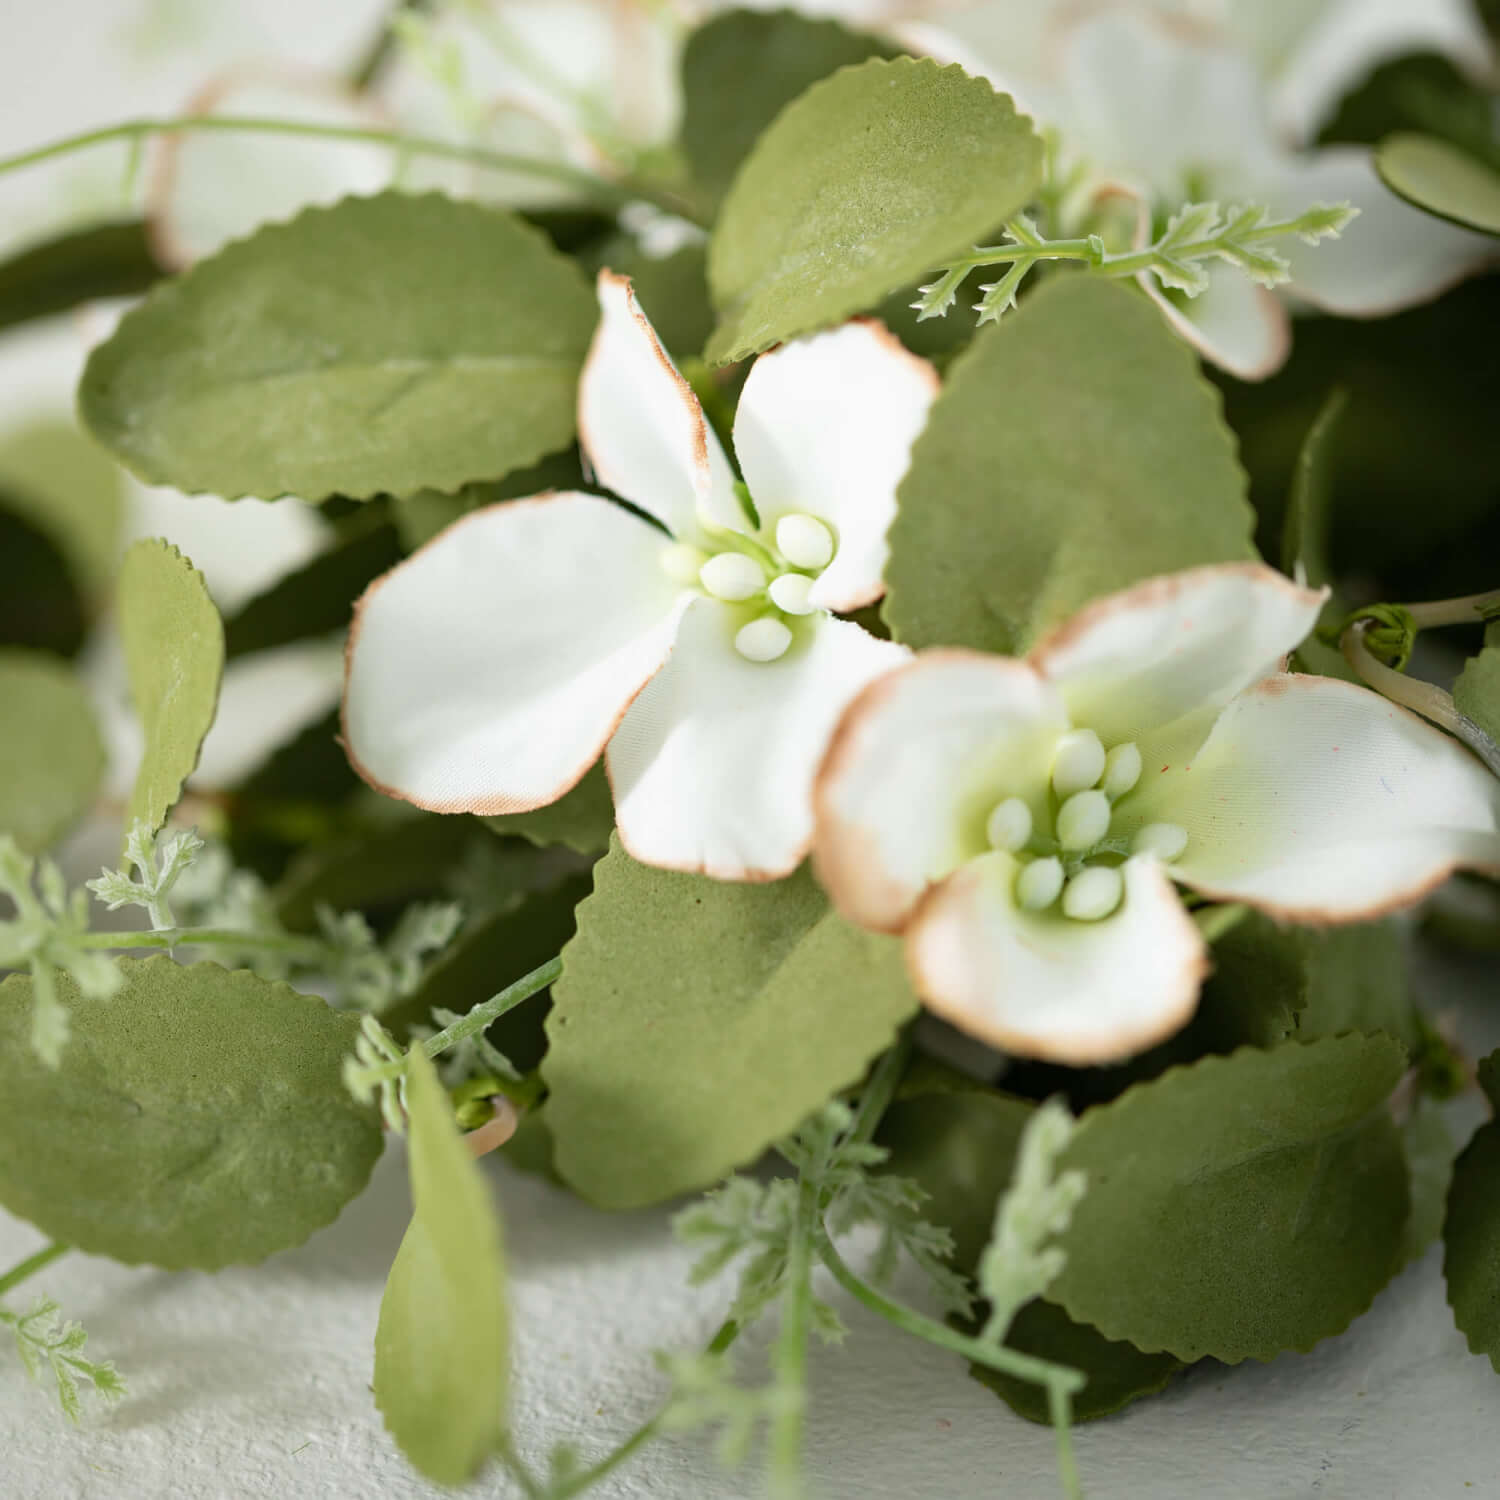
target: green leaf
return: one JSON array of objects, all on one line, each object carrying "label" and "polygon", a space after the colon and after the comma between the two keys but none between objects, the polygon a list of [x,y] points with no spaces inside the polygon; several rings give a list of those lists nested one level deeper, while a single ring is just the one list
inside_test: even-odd
[{"label": "green leaf", "polygon": [[449,1099],[430,1061],[419,1050],[410,1056],[407,1079],[410,1167],[414,1214],[391,1270],[383,1297],[375,1340],[374,1396],[386,1426],[408,1459],[426,1477],[451,1486],[468,1482],[494,1453],[504,1435],[509,1377],[509,1317],[505,1292],[506,1270],[500,1230],[486,1180],[460,1138]]},{"label": "green leaf", "polygon": [[596,853],[608,847],[614,827],[614,810],[610,786],[601,759],[585,775],[577,785],[556,802],[522,813],[486,817],[481,820],[495,833],[520,835],[539,845],[562,844],[580,853]]},{"label": "green leaf", "polygon": [[1406,201],[1427,213],[1491,235],[1500,235],[1500,170],[1435,137],[1401,132],[1382,142],[1375,152],[1375,166],[1386,186]]},{"label": "green leaf", "polygon": [[1430,1097],[1418,1094],[1408,1118],[1401,1127],[1401,1137],[1408,1167],[1411,1204],[1401,1255],[1403,1265],[1420,1257],[1442,1233],[1447,1201],[1453,1176],[1456,1146],[1440,1103]]},{"label": "green leaf", "polygon": [[918,647],[941,643],[1018,654],[1084,603],[1158,573],[1254,556],[1244,476],[1213,390],[1199,376],[1192,354],[1135,291],[1070,274],[1042,287],[959,356],[916,444],[891,533],[884,616],[897,639]]},{"label": "green leaf", "polygon": [[0,330],[63,312],[91,299],[131,296],[145,290],[163,274],[152,257],[144,222],[130,221],[72,231],[44,243],[28,247],[0,265]]},{"label": "green leaf", "polygon": [[198,761],[201,745],[214,721],[225,654],[223,627],[200,574],[176,548],[161,540],[143,540],[130,548],[120,568],[117,598],[118,622],[135,709],[145,731],[145,751],[123,824],[127,829],[140,820],[152,833],[161,826]]},{"label": "green leaf", "polygon": [[70,977],[58,976],[59,991],[70,1012],[71,1038],[57,1070],[38,1068],[26,1045],[33,989],[28,976],[11,976],[0,988],[0,1203],[53,1238],[127,1263],[202,1269],[253,1262],[303,1241],[363,1189],[383,1144],[378,1115],[349,1097],[340,1070],[357,1034],[357,1021],[283,985],[205,962],[181,967],[165,957],[119,961],[124,985],[108,1002],[82,1003]]},{"label": "green leaf", "polygon": [[[1459,1329],[1464,1333],[1471,1353],[1487,1355],[1500,1373],[1500,1122],[1493,1118],[1478,1129],[1455,1163],[1443,1231],[1445,1245],[1444,1270],[1449,1302]],[[1493,1112],[1500,1108],[1500,1054],[1497,1050],[1479,1063],[1478,1076]]]},{"label": "green leaf", "polygon": [[853,1085],[918,1006],[905,977],[899,941],[858,931],[834,914],[807,869],[774,884],[732,884],[638,865],[615,844],[595,869],[595,893],[577,909],[578,934],[568,946],[548,1028],[551,1047],[541,1071],[551,1091],[545,1117],[555,1140],[557,1170],[584,1198],[610,1209],[636,1207],[709,1185],[756,1157],[839,1090]]},{"label": "green leaf", "polygon": [[313,501],[335,493],[358,499],[493,479],[567,445],[574,435],[575,384],[596,316],[592,295],[577,267],[516,216],[475,203],[391,192],[305,211],[288,224],[267,226],[156,289],[91,356],[80,387],[80,412],[93,434],[144,480],[228,497],[297,495]]},{"label": "green leaf", "polygon": [[874,57],[894,57],[897,49],[831,21],[813,19],[787,10],[769,13],[740,10],[714,17],[690,35],[682,57],[683,117],[680,138],[695,183],[717,201],[725,194],[745,157],[779,113],[810,86],[843,67]]},{"label": "green leaf", "polygon": [[648,256],[633,237],[620,232],[580,256],[581,263],[588,269],[607,267],[619,274],[629,276],[638,301],[665,348],[681,364],[698,356],[714,327],[714,317],[707,286],[707,252],[702,244],[685,245],[668,256]]},{"label": "green leaf", "polygon": [[8,727],[0,736],[0,834],[11,834],[23,850],[33,854],[53,847],[89,807],[105,771],[106,753],[87,695],[71,670],[48,653],[0,648],[0,710]]},{"label": "green leaf", "polygon": [[27,507],[11,505],[12,497],[0,491],[0,556],[6,560],[6,588],[0,592],[0,647],[20,647],[70,659],[80,650],[88,633],[90,613],[76,583],[70,566],[51,536],[16,513]]},{"label": "green leaf", "polygon": [[[1500,642],[1492,641],[1470,658],[1454,683],[1453,694],[1455,704],[1462,713],[1477,724],[1494,740],[1500,743]],[[1496,635],[1493,626],[1486,640]]]},{"label": "green leaf", "polygon": [[727,195],[709,247],[709,281],[721,321],[705,353],[712,362],[729,363],[872,307],[888,294],[971,248],[974,242],[1028,204],[1040,181],[1043,148],[1029,121],[984,81],[926,59],[872,59],[817,83],[778,115],[744,163]]},{"label": "green leaf", "polygon": [[586,488],[579,452],[575,446],[543,459],[539,463],[507,475],[503,480],[472,483],[451,494],[424,489],[393,503],[394,519],[406,550],[415,550],[462,516],[502,500],[534,495],[551,490],[574,490]]},{"label": "green leaf", "polygon": [[1064,1162],[1087,1172],[1088,1190],[1063,1241],[1068,1263],[1047,1295],[1075,1318],[1147,1352],[1166,1351],[1187,1362],[1209,1355],[1231,1363],[1310,1347],[1345,1328],[1371,1301],[1397,1268],[1409,1207],[1406,1165],[1387,1101],[1405,1066],[1405,1051],[1390,1037],[1355,1035],[1207,1058],[1159,1077],[1084,1115]]}]

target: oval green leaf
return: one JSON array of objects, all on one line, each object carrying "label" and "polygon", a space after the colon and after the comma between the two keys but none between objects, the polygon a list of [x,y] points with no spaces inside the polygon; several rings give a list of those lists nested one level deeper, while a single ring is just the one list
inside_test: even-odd
[{"label": "oval green leaf", "polygon": [[51,654],[19,649],[0,650],[0,708],[10,729],[0,735],[0,834],[10,834],[24,851],[35,853],[51,848],[88,809],[105,771],[106,753],[88,697],[70,668]]},{"label": "oval green leaf", "polygon": [[423,1475],[443,1484],[460,1485],[474,1476],[499,1445],[506,1422],[509,1326],[501,1236],[489,1189],[460,1137],[448,1098],[430,1061],[418,1050],[410,1055],[407,1079],[410,1172],[414,1214],[388,1277],[375,1338],[374,1395],[387,1427],[406,1456]]},{"label": "oval green leaf", "polygon": [[0,1203],[56,1240],[127,1263],[202,1270],[255,1261],[304,1241],[363,1189],[383,1145],[378,1115],[353,1100],[342,1083],[342,1060],[353,1048],[358,1021],[286,986],[208,963],[180,966],[165,957],[119,961],[124,985],[109,1001],[82,1003],[70,978],[58,976],[60,996],[69,1009],[72,1033],[57,1070],[39,1067],[27,1046],[33,988],[29,976],[11,976],[0,988]]},{"label": "oval green leaf", "polygon": [[560,1174],[585,1198],[603,1207],[630,1209],[710,1185],[759,1155],[837,1092],[855,1083],[918,1005],[907,983],[898,940],[859,931],[835,915],[807,870],[770,884],[732,884],[638,865],[615,844],[595,869],[594,893],[577,908],[578,935],[567,946],[548,1029],[551,1045],[541,1070],[551,1092],[545,1110]]},{"label": "oval green leaf", "polygon": [[1154,575],[1202,564],[1255,557],[1246,481],[1216,393],[1199,374],[1192,353],[1171,333],[1150,303],[1132,290],[1074,273],[1042,287],[957,359],[914,449],[891,532],[884,617],[896,638],[916,647],[945,644],[1018,654],[1086,602]]},{"label": "oval green leaf", "polygon": [[125,827],[142,820],[152,831],[160,827],[180,796],[184,782],[197,765],[202,743],[214,721],[225,655],[223,626],[201,575],[177,549],[160,539],[138,541],[127,553],[120,570],[117,597],[117,617],[135,709],[145,732],[145,750],[130,800]]},{"label": "oval green leaf", "polygon": [[1385,139],[1375,151],[1375,166],[1381,178],[1394,193],[1425,212],[1491,235],[1500,236],[1500,171],[1444,140],[1430,136],[1403,132]]},{"label": "oval green leaf", "polygon": [[80,412],[93,434],[144,480],[231,497],[409,494],[425,487],[452,491],[473,480],[496,478],[572,441],[576,380],[596,316],[592,293],[577,267],[516,216],[474,203],[392,192],[305,211],[290,223],[266,227],[155,290],[91,356],[80,387]]},{"label": "oval green leaf", "polygon": [[1409,1209],[1407,1164],[1386,1102],[1405,1068],[1405,1050],[1390,1037],[1352,1035],[1265,1050],[1249,1048],[1172,1070],[1085,1114],[1064,1161],[1088,1175],[1088,1190],[1063,1241],[1068,1263],[1047,1294],[1073,1317],[1146,1352],[1166,1351],[1187,1362],[1209,1355],[1230,1363],[1308,1348],[1343,1329],[1367,1307],[1398,1266]]},{"label": "oval green leaf", "polygon": [[873,307],[887,295],[960,254],[1027,204],[1041,180],[1042,145],[1030,122],[986,82],[927,59],[874,59],[842,70],[815,85],[779,114],[744,163],[728,193],[710,244],[709,280],[720,323],[705,352],[711,361],[731,362]]}]

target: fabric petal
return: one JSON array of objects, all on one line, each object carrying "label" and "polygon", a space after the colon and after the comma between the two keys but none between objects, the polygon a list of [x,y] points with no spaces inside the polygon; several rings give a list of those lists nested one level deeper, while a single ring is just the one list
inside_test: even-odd
[{"label": "fabric petal", "polygon": [[785,657],[770,663],[750,662],[737,653],[732,640],[741,614],[710,600],[696,600],[684,616],[670,659],[632,706],[608,747],[606,757],[622,844],[640,862],[735,880],[768,880],[791,874],[806,854],[813,835],[812,793],[815,775],[844,707],[867,683],[910,658],[907,649],[874,637],[850,622],[814,616],[801,623],[799,638]]},{"label": "fabric petal", "polygon": [[700,518],[729,529],[744,530],[747,525],[733,490],[733,474],[695,395],[666,352],[637,301],[628,278],[603,269],[597,282],[601,317],[580,379],[577,422],[583,448],[600,483],[661,521],[673,535],[692,542],[700,533]]},{"label": "fabric petal", "polygon": [[1072,921],[1054,910],[1039,913],[1019,909],[1013,898],[1018,862],[998,851],[968,862],[922,904],[907,934],[907,960],[914,983],[926,1006],[972,1036],[1009,1052],[1077,1066],[1108,1062],[1134,1054],[1176,1032],[1192,1014],[1209,963],[1204,942],[1162,869],[1153,859],[1134,858],[1124,864],[1125,896],[1117,912],[1098,922]]},{"label": "fabric petal", "polygon": [[1272,673],[1314,626],[1326,592],[1303,589],[1263,564],[1212,565],[1154,578],[1091,604],[1039,643],[1028,659],[1059,690],[1073,724],[1094,729],[1106,746],[1134,740],[1161,761],[1196,749],[1224,705],[1245,688]]},{"label": "fabric petal", "polygon": [[1188,830],[1188,847],[1169,869],[1176,878],[1215,898],[1247,902],[1290,921],[1321,922],[1363,921],[1412,903],[1461,866],[1500,870],[1500,784],[1467,749],[1410,713],[1362,687],[1335,679],[1277,674],[1260,682],[1229,705],[1192,761],[1153,778],[1120,808],[1121,833],[1129,820],[1173,822]]},{"label": "fabric petal", "polygon": [[573,786],[596,759],[635,696],[665,659],[688,596],[670,582],[659,563],[668,539],[648,523],[603,498],[576,493],[558,493],[499,503],[460,520],[371,586],[356,607],[349,638],[343,716],[344,736],[351,762],[365,780],[383,792],[434,811],[505,814],[548,804]]},{"label": "fabric petal", "polygon": [[734,431],[735,450],[766,533],[773,533],[777,520],[789,512],[811,513],[830,524],[838,541],[833,561],[815,582],[808,601],[816,607],[849,612],[877,600],[884,591],[883,572],[888,553],[886,534],[896,510],[896,490],[909,465],[911,446],[922,429],[940,384],[932,365],[907,351],[880,323],[863,318],[809,338],[796,340],[758,358],[741,393]]},{"label": "fabric petal", "polygon": [[1246,381],[1263,380],[1276,372],[1285,362],[1291,347],[1290,318],[1275,294],[1231,267],[1215,269],[1207,288],[1195,298],[1178,300],[1167,294],[1152,275],[1144,272],[1136,279],[1163,312],[1170,326],[1210,363]]},{"label": "fabric petal", "polygon": [[843,914],[864,927],[899,932],[931,885],[986,848],[985,823],[996,803],[1011,795],[1026,798],[1037,821],[1050,820],[1046,789],[1058,737],[1070,727],[1060,694],[1025,662],[957,650],[934,650],[874,684],[856,700],[843,720],[819,775],[816,797],[817,827],[814,856],[819,879]]}]

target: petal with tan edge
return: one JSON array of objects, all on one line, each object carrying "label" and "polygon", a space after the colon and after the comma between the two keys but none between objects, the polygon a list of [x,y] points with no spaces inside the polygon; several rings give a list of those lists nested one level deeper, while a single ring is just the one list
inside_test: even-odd
[{"label": "petal with tan edge", "polygon": [[1222,707],[1245,688],[1276,671],[1283,659],[1314,627],[1325,593],[1304,589],[1262,564],[1211,565],[1153,578],[1087,606],[1033,648],[1029,661],[1060,691],[1073,724],[1094,729],[1107,746],[1133,739],[1163,759],[1196,749]]},{"label": "petal with tan edge", "polygon": [[707,874],[725,880],[765,880],[789,874],[801,863],[813,835],[813,780],[843,708],[867,683],[910,658],[907,649],[874,637],[850,622],[815,616],[801,623],[801,636],[786,656],[772,663],[750,662],[736,652],[733,640],[738,614],[712,601],[698,600],[686,612],[669,662],[634,702],[606,752],[621,841],[630,855],[644,863]]},{"label": "petal with tan edge", "polygon": [[1331,147],[1287,164],[1263,195],[1274,217],[1296,215],[1316,203],[1327,204],[1348,201],[1361,211],[1337,238],[1310,247],[1292,238],[1277,243],[1291,264],[1290,292],[1324,310],[1344,316],[1374,316],[1428,301],[1497,256],[1495,240],[1424,213],[1395,196],[1379,179],[1368,147]]},{"label": "petal with tan edge", "polygon": [[1153,778],[1121,809],[1134,821],[1171,821],[1188,830],[1187,850],[1169,868],[1174,877],[1216,898],[1248,902],[1292,921],[1314,922],[1362,921],[1410,904],[1459,867],[1500,868],[1500,783],[1461,745],[1398,706],[1357,685],[1320,677],[1275,675],[1231,702],[1190,764]]},{"label": "petal with tan edge", "polygon": [[600,483],[661,521],[676,536],[692,542],[698,535],[701,516],[722,527],[745,530],[746,522],[733,491],[733,475],[695,395],[666,352],[635,297],[629,279],[603,269],[597,282],[601,316],[581,375],[578,397],[578,422],[582,446]]},{"label": "petal with tan edge", "polygon": [[1058,737],[1069,726],[1061,696],[1025,662],[957,650],[932,650],[865,690],[846,714],[820,772],[816,794],[817,824],[814,857],[819,878],[842,913],[862,926],[899,932],[929,887],[987,846],[983,828],[995,803],[1012,795],[1029,801],[1035,819],[1050,819],[1046,789]]},{"label": "petal with tan edge", "polygon": [[382,791],[434,811],[503,814],[547,804],[571,788],[596,759],[633,699],[667,656],[687,596],[670,583],[659,563],[668,539],[647,522],[597,495],[560,493],[495,504],[454,525],[371,586],[356,608],[349,639],[343,714],[344,736],[351,761],[364,779]]},{"label": "petal with tan edge", "polygon": [[1177,300],[1167,294],[1150,274],[1143,273],[1136,279],[1162,310],[1170,326],[1206,360],[1242,380],[1253,381],[1266,379],[1283,365],[1291,349],[1290,317],[1274,293],[1232,268],[1221,268],[1213,274],[1207,288],[1195,298]]},{"label": "petal with tan edge", "polygon": [[896,490],[909,465],[911,446],[923,428],[940,383],[932,366],[905,349],[880,323],[862,319],[783,346],[757,359],[744,385],[735,419],[734,446],[765,531],[771,534],[782,515],[803,511],[830,523],[838,542],[834,559],[814,584],[808,601],[816,607],[848,612],[876,601],[884,592],[883,573],[888,554],[886,534],[896,512]]},{"label": "petal with tan edge", "polygon": [[1191,1017],[1209,963],[1202,938],[1160,866],[1150,859],[1131,859],[1124,864],[1125,894],[1119,910],[1099,922],[1073,921],[1054,910],[1038,913],[1018,909],[1012,896],[1019,864],[1008,854],[992,853],[968,862],[924,902],[907,933],[907,959],[914,983],[926,1006],[972,1036],[1009,1052],[1081,1067],[1128,1057],[1174,1033]]}]

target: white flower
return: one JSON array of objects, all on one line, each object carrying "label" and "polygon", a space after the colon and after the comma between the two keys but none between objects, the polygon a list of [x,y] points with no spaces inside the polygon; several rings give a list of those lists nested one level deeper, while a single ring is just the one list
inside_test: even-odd
[{"label": "white flower", "polygon": [[1279,660],[1313,628],[1322,599],[1259,564],[1226,564],[1151,580],[1090,605],[1021,660],[954,650],[931,650],[863,692],[841,724],[818,781],[815,867],[839,909],[862,926],[905,934],[910,971],[925,1003],[976,1037],[1013,1051],[1080,1065],[1126,1056],[1175,1031],[1191,1014],[1209,960],[1201,936],[1173,890],[1174,879],[1213,899],[1248,903],[1281,919],[1319,924],[1367,920],[1417,900],[1460,865],[1500,871],[1500,785],[1464,747],[1378,695],[1343,681],[1283,673]]},{"label": "white flower", "polygon": [[372,785],[433,811],[502,814],[543,806],[568,792],[605,749],[622,843],[640,861],[732,879],[772,879],[795,869],[812,839],[812,778],[842,709],[863,686],[910,654],[829,613],[857,609],[879,598],[896,489],[937,388],[935,373],[877,324],[860,320],[761,356],[746,379],[735,420],[735,446],[760,522],[740,500],[728,463],[692,392],[663,350],[624,279],[606,271],[598,278],[602,317],[579,387],[580,437],[598,480],[652,519],[595,495],[559,492],[491,506],[456,524],[371,587],[358,607],[351,631],[344,714],[350,759]]}]

